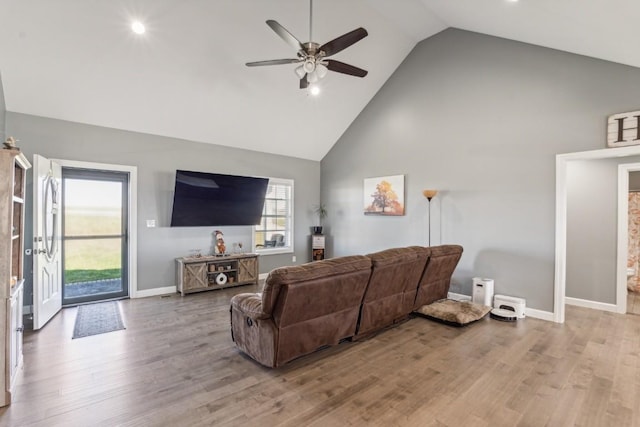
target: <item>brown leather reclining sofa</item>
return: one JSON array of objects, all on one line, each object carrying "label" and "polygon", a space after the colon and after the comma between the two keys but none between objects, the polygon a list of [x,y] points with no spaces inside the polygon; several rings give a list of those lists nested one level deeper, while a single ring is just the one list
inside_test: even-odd
[{"label": "brown leather reclining sofa", "polygon": [[346,256],[295,266],[281,267],[271,271],[265,281],[263,292],[238,294],[231,299],[231,328],[232,338],[239,349],[264,366],[278,367],[294,359],[327,346],[335,345],[346,339],[360,339],[407,319],[411,312],[424,305],[446,297],[453,272],[462,254],[462,247],[457,245],[443,245],[429,248],[416,246],[390,249],[364,256]]}]

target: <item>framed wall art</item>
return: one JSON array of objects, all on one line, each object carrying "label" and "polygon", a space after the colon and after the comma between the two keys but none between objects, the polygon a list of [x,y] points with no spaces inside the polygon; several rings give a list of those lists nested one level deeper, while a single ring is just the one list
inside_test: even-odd
[{"label": "framed wall art", "polygon": [[404,175],[396,175],[392,176],[387,176],[364,179],[364,215],[399,216],[404,215],[405,208],[404,203]]}]

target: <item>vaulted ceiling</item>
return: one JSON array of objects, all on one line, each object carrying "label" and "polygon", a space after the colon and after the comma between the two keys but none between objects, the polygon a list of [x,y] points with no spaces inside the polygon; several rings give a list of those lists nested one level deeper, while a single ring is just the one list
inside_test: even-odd
[{"label": "vaulted ceiling", "polygon": [[[321,44],[358,27],[366,28],[370,36],[332,57],[370,71],[364,79],[331,72],[320,82],[321,93],[316,97],[298,87],[295,64],[248,68],[245,62],[270,59],[295,58],[295,52],[264,23],[268,19],[276,20],[304,43],[309,39],[309,1],[299,0],[0,0],[0,68],[7,110],[90,124],[317,160],[321,160],[417,43],[449,27],[464,29],[640,67],[640,27],[636,22],[640,12],[638,0],[383,0],[315,0],[313,14],[313,40]],[[142,21],[148,30],[142,35],[133,34],[129,25],[135,19]]]}]

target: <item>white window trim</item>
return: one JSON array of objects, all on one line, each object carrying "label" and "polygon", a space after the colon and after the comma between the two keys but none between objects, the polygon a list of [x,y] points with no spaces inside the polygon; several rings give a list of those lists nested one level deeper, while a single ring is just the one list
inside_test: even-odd
[{"label": "white window trim", "polygon": [[267,177],[269,180],[269,184],[285,184],[291,186],[291,203],[290,207],[291,211],[290,234],[291,234],[290,241],[290,246],[279,248],[261,248],[263,249],[256,248],[255,233],[256,235],[256,226],[252,226],[252,247],[254,252],[261,255],[270,255],[294,253],[295,230],[294,223],[294,205],[295,191],[293,179]]}]

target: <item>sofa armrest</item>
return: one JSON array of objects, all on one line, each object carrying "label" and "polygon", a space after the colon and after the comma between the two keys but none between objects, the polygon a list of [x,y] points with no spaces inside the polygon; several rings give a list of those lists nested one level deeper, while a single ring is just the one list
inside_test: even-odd
[{"label": "sofa armrest", "polygon": [[241,293],[243,294],[238,294],[232,297],[231,302],[232,307],[233,307],[247,316],[255,320],[270,318],[270,315],[263,312],[262,305],[262,295],[254,293]]}]

